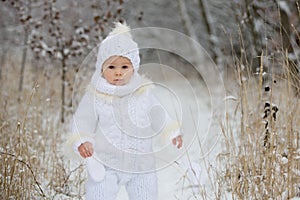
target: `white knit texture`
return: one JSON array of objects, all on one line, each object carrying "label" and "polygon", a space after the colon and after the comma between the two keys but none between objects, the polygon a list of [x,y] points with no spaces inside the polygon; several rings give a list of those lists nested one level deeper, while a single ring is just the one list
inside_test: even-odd
[{"label": "white knit texture", "polygon": [[120,187],[124,185],[128,194],[130,200],[158,200],[157,181],[156,173],[134,174],[126,173],[110,169],[106,173],[105,177],[103,181],[99,183],[94,182],[89,178],[86,184],[86,200],[115,200],[118,192],[120,191]]},{"label": "white knit texture", "polygon": [[131,35],[130,32],[130,28],[120,23],[116,23],[116,26],[109,35],[109,36],[104,39],[100,45],[98,51],[96,67],[96,69],[101,69],[103,64],[106,60],[112,56],[122,56],[128,58],[131,62],[136,73],[138,70],[140,62],[139,51],[137,43],[133,40]]},{"label": "white knit texture", "polygon": [[[158,100],[154,96],[150,90],[151,86],[142,84],[150,81],[138,81],[140,87],[128,87],[128,91],[124,90],[122,94],[129,93],[124,96],[120,96],[112,94],[106,94],[107,90],[101,91],[92,88],[86,92],[76,111],[72,125],[72,131],[73,135],[89,134],[93,137],[94,149],[97,154],[97,158],[101,160],[103,164],[113,168],[130,172],[148,172],[156,170],[156,166],[159,167],[172,160],[172,156],[165,156],[173,152],[171,148],[162,148],[166,145],[171,145],[171,139],[175,137],[179,134],[179,128],[177,124],[173,122]],[[85,137],[74,137],[78,140],[73,140],[73,147],[83,142]],[[163,159],[160,163],[155,161]],[[153,138],[155,138],[155,144],[153,144]],[[156,148],[154,153],[153,146]]]},{"label": "white knit texture", "polygon": [[[99,183],[94,181],[89,177],[86,187],[86,199],[91,200],[95,199],[99,200],[103,199],[106,200],[115,199],[121,185],[124,183],[131,200],[157,200],[157,189],[156,176],[154,172],[156,169],[156,158],[168,158],[162,153],[154,153],[152,147],[152,138],[162,132],[172,132],[174,129],[179,134],[178,127],[172,125],[170,118],[162,106],[152,93],[151,86],[147,80],[131,79],[132,83],[123,88],[121,93],[109,92],[101,87],[97,89],[88,89],[78,107],[73,119],[72,128],[73,135],[79,135],[83,133],[93,136],[94,149],[98,160],[99,158],[106,168],[110,168],[105,173],[104,180]],[[79,142],[83,142],[84,137],[81,137],[77,140],[73,140],[73,146]],[[90,170],[89,174],[94,174]],[[169,137],[162,136],[164,139]],[[172,142],[168,141],[169,145]],[[126,173],[120,171],[126,171]]]}]

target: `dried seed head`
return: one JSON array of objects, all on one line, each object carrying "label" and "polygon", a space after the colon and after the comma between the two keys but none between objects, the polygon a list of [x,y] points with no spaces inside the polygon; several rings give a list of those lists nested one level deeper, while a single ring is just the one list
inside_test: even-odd
[{"label": "dried seed head", "polygon": [[268,86],[266,86],[265,89],[266,92],[269,92],[270,91],[270,87]]}]

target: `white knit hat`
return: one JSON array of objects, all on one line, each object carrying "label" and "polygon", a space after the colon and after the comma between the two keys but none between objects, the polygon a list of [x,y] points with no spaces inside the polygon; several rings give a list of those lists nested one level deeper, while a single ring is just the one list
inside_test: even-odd
[{"label": "white knit hat", "polygon": [[105,61],[112,56],[122,56],[128,58],[131,62],[133,66],[135,72],[137,72],[139,68],[140,61],[138,45],[137,44],[132,38],[130,31],[130,27],[126,25],[126,23],[123,24],[119,22],[117,22],[116,24],[115,22],[115,27],[110,33],[102,42],[100,45],[98,52],[96,66],[97,71],[102,69],[102,66]]}]

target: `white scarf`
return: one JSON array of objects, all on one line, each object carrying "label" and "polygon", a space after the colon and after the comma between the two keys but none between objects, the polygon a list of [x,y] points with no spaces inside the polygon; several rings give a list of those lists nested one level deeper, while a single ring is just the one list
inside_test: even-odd
[{"label": "white scarf", "polygon": [[142,86],[142,78],[138,73],[134,73],[131,78],[129,82],[127,84],[118,86],[110,84],[106,79],[101,76],[101,73],[99,73],[98,74],[97,69],[92,78],[91,84],[93,85],[96,90],[102,93],[115,96],[121,97],[132,94],[134,92],[139,88]]}]

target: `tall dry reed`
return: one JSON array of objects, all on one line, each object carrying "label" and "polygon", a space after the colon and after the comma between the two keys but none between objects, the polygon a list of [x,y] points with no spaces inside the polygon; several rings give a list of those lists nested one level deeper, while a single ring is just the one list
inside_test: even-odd
[{"label": "tall dry reed", "polygon": [[261,64],[259,72],[255,75],[250,75],[240,63],[237,67],[236,74],[237,79],[236,96],[235,101],[227,102],[228,110],[226,110],[226,117],[225,122],[221,125],[225,143],[224,152],[217,158],[219,162],[219,177],[220,183],[219,187],[222,188],[223,193],[227,193],[230,199],[289,199],[300,196],[300,142],[299,138],[300,122],[300,102],[295,93],[295,76],[292,82],[289,63],[283,55],[282,70],[283,74],[267,73],[263,72],[263,61]]},{"label": "tall dry reed", "polygon": [[18,60],[10,59],[2,69],[3,75],[0,81],[0,110],[0,164],[0,199],[81,199],[84,192],[82,187],[84,178],[83,169],[81,165],[71,167],[64,157],[62,149],[67,130],[65,125],[60,124],[59,117],[60,93],[59,88],[59,76],[55,75],[55,69],[51,72],[28,66],[28,70],[25,72],[24,89],[21,94],[18,92],[19,66]]}]

